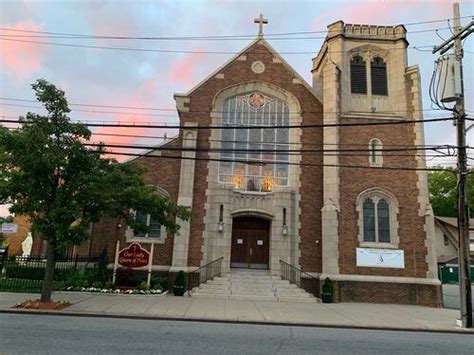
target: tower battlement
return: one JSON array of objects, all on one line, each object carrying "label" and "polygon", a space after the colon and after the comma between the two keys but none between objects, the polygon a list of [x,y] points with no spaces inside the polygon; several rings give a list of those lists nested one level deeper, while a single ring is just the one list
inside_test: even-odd
[{"label": "tower battlement", "polygon": [[341,35],[347,38],[368,39],[396,40],[405,39],[406,41],[406,30],[403,25],[389,26],[376,25],[358,24],[346,24],[342,21],[338,21],[329,25],[328,26],[328,39]]}]

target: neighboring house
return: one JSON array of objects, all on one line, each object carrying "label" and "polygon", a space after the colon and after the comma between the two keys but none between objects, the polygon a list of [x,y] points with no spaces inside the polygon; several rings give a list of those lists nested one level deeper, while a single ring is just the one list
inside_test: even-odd
[{"label": "neighboring house", "polygon": [[[436,216],[435,219],[436,243],[437,251],[438,264],[457,264],[458,248],[458,227],[457,218],[451,217],[442,217]],[[471,262],[474,261],[474,219],[470,219],[470,228],[469,232],[470,238],[470,246]]]},{"label": "neighboring house", "polygon": [[[420,75],[417,65],[408,66],[406,30],[404,26],[353,25],[338,21],[328,26],[328,34],[320,49],[314,48],[311,85],[260,35],[186,94],[174,94],[181,127],[178,137],[134,160],[148,168],[147,183],[156,186],[157,192],[192,210],[193,220],[181,223],[179,235],[169,233],[146,213],[136,210],[136,217],[151,227],[149,233],[138,233],[114,220],[101,221],[92,228],[93,241],[76,250],[96,254],[106,247],[111,263],[114,259],[118,240],[120,249],[136,241],[149,251],[154,244],[152,270],[174,273],[180,270],[190,272],[223,256],[222,272],[230,272],[235,268],[267,269],[277,276],[281,271],[281,260],[314,275],[335,280],[335,301],[404,303],[441,306],[441,286],[437,276],[436,245],[433,216],[429,198],[423,151],[394,152],[383,148],[391,147],[424,146]],[[396,125],[384,123],[401,120],[414,121]],[[258,164],[246,164],[245,160],[262,162]]]},{"label": "neighboring house", "polygon": [[8,255],[22,255],[23,251],[22,250],[22,244],[31,228],[31,224],[28,217],[24,216],[15,216],[12,223],[18,225],[16,233],[4,233],[4,237],[8,242]]}]

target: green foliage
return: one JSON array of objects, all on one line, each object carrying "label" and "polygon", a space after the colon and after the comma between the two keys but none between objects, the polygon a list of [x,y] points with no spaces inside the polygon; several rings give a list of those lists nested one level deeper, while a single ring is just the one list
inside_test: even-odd
[{"label": "green foliage", "polygon": [[148,291],[150,289],[149,286],[148,286],[146,281],[142,281],[139,285],[135,287],[136,290],[143,291]]},{"label": "green foliage", "polygon": [[185,275],[183,270],[180,270],[177,274],[174,282],[174,286],[179,287],[184,287],[185,285]]},{"label": "green foliage", "polygon": [[109,277],[109,273],[107,268],[108,260],[107,250],[105,247],[104,249],[99,256],[99,258],[97,264],[97,281],[101,283],[101,286],[104,286],[106,282],[107,282]]},{"label": "green foliage", "polygon": [[[164,196],[154,193],[153,187],[147,186],[144,180],[145,169],[136,163],[119,163],[113,159],[109,159],[102,157],[106,152],[103,146],[93,146],[88,143],[92,135],[85,125],[71,122],[68,116],[69,110],[64,91],[58,89],[46,81],[40,78],[32,86],[38,101],[43,104],[48,113],[41,115],[30,112],[20,118],[20,128],[12,130],[0,125],[0,203],[11,203],[11,213],[30,216],[32,224],[32,230],[48,241],[48,248],[58,254],[68,246],[80,244],[89,237],[88,232],[90,223],[99,221],[104,215],[119,218],[136,230],[143,230],[148,227],[136,223],[130,211],[139,209],[148,213],[171,233],[177,232],[179,227],[175,222],[175,217],[185,220],[190,219],[190,211],[183,207],[177,206]],[[53,277],[45,277],[42,300],[49,300]],[[54,270],[54,253],[52,252],[46,256],[49,261],[48,270]]]},{"label": "green foliage", "polygon": [[168,277],[153,277],[151,280],[151,288],[154,289],[167,290],[168,288]]},{"label": "green foliage", "polygon": [[[457,177],[454,170],[447,170],[445,171],[433,171],[428,174],[430,201],[432,205],[434,214],[437,216],[453,217],[457,217]],[[467,180],[468,194],[468,199],[470,216],[474,216],[474,175],[469,175]]]},{"label": "green foliage", "polygon": [[333,294],[334,292],[334,288],[333,281],[328,277],[326,277],[322,287],[322,292],[328,294]]},{"label": "green foliage", "polygon": [[[43,280],[45,272],[45,267],[40,267],[34,266],[24,265],[17,263],[9,263],[5,268],[5,276],[8,278],[24,279],[35,280]],[[62,281],[66,280],[73,275],[78,273],[78,271],[73,269],[56,268],[54,276],[54,280],[58,281]]]}]

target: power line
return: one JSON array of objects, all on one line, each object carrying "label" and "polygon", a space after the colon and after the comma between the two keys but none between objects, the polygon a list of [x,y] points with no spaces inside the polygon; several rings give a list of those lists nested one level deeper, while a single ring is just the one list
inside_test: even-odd
[{"label": "power line", "polygon": [[[255,38],[255,35],[251,36],[227,37],[148,37],[126,36],[95,35],[54,34],[36,34],[32,35],[28,34],[0,34],[1,37],[16,38],[35,38],[58,39],[96,40],[148,40],[157,41],[161,40],[184,41],[247,41]],[[327,36],[295,37],[275,37],[266,35],[270,41],[281,40],[304,40],[325,39]],[[448,30],[450,27],[442,27],[438,28],[426,29],[411,31],[409,33],[410,35],[429,32],[433,32],[443,30]],[[363,36],[378,36],[378,34],[367,33]]]},{"label": "power line", "polygon": [[[346,123],[322,124],[311,124],[289,125],[242,125],[226,125],[220,126],[204,125],[192,127],[187,127],[190,129],[224,129],[222,130],[231,129],[269,129],[282,128],[280,129],[313,128],[340,127],[365,126],[370,126],[393,125],[419,123],[425,123],[447,121],[452,120],[452,117],[445,117],[441,118],[437,118],[414,120],[393,120],[389,121]],[[166,125],[144,124],[131,124],[109,123],[94,123],[74,122],[76,123],[85,125],[91,127],[106,127],[129,128],[150,128],[173,129],[181,129],[185,126],[177,125]],[[0,122],[28,124],[28,120],[23,122],[16,120],[0,119]]]},{"label": "power line", "polygon": [[[130,39],[198,39],[231,38],[255,38],[255,34],[250,34],[246,35],[241,35],[197,36],[165,36],[163,37],[147,36],[142,37],[138,36],[131,36]],[[53,35],[60,35],[78,37],[93,37],[97,36],[102,38],[125,37],[127,36],[96,35],[71,33],[57,32],[16,29],[5,27],[0,27],[0,30],[27,33],[37,33]],[[265,37],[294,35],[310,34],[323,33],[327,33],[326,29],[322,30],[290,32],[270,33],[266,33]],[[450,18],[443,18],[445,19],[420,21],[402,24],[398,24],[406,27],[420,25],[424,24],[439,23],[451,20]],[[467,18],[472,17],[472,15],[461,17],[462,18]]]},{"label": "power line", "polygon": [[[106,105],[102,104],[82,103],[69,103],[68,101],[68,105],[74,106],[95,107],[102,108],[125,109],[140,110],[155,111],[159,111],[178,112],[177,108],[159,108],[153,107],[131,106]],[[31,102],[36,103],[39,101],[32,99],[11,98],[7,97],[0,97],[0,100],[10,101],[27,102]],[[15,106],[21,107],[38,108],[44,108],[39,106],[26,105],[14,104],[0,103],[0,105]],[[425,111],[442,111],[438,109],[423,109],[421,110],[415,110],[416,112]],[[193,110],[194,113],[207,113],[210,111],[202,110]],[[213,110],[213,112],[220,113],[232,113],[229,111],[219,111]],[[304,113],[319,113],[323,111],[304,111]],[[289,114],[296,113],[301,113],[298,111],[288,111]],[[393,112],[406,112],[406,110],[394,110]],[[106,112],[109,113],[118,113],[116,112]],[[99,111],[90,111],[93,112],[101,112]],[[266,113],[269,114],[275,114],[273,113]],[[131,113],[125,113],[128,114],[133,114]]]},{"label": "power line", "polygon": [[439,168],[414,168],[406,167],[368,166],[360,165],[338,164],[322,164],[302,163],[282,162],[278,161],[272,162],[267,162],[263,163],[259,161],[252,161],[228,159],[209,158],[191,157],[181,157],[165,156],[161,155],[159,156],[147,154],[133,153],[124,152],[104,151],[102,155],[112,155],[136,157],[154,158],[163,159],[183,160],[204,161],[225,162],[240,163],[248,165],[266,165],[264,164],[273,165],[277,164],[284,165],[292,165],[310,167],[324,167],[345,168],[362,169],[385,170],[394,170],[417,171],[444,171],[447,169]]},{"label": "power line", "polygon": [[[11,39],[5,38],[0,33],[0,40],[24,43],[47,45],[66,47],[97,49],[117,50],[124,51],[152,52],[165,53],[175,53],[198,54],[234,55],[242,52],[240,51],[211,51],[189,50],[156,49],[144,48],[120,47],[89,45],[66,43],[35,41]],[[301,51],[297,52],[279,52],[279,54],[292,55],[315,54],[315,51]],[[431,48],[435,45],[425,45],[421,46],[408,46],[407,49],[415,49],[423,47],[429,47]],[[253,52],[251,53],[262,55],[273,55],[271,52]],[[405,50],[405,48],[392,47],[394,48],[384,49],[388,51],[395,50]],[[341,53],[344,51],[329,51],[329,53]]]},{"label": "power line", "polygon": [[[214,152],[223,153],[227,152],[232,153],[270,153],[275,154],[298,153],[322,153],[329,152],[333,153],[346,152],[397,152],[418,151],[437,150],[453,148],[455,147],[451,146],[423,147],[386,148],[381,148],[369,149],[368,147],[364,149],[315,149],[258,149],[236,148],[202,148],[180,147],[154,146],[150,146],[126,144],[94,143],[83,143],[88,146],[100,146],[116,148],[136,149],[162,151],[197,152]],[[285,145],[284,143],[280,143],[280,145]]]}]

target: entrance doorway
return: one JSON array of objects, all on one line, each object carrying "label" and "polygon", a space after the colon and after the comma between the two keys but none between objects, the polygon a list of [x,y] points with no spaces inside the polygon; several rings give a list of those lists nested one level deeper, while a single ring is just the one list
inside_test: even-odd
[{"label": "entrance doorway", "polygon": [[233,219],[231,254],[231,262],[230,266],[234,268],[265,269],[269,269],[269,243],[270,221],[256,217],[237,217]]}]

